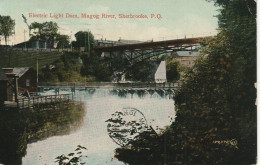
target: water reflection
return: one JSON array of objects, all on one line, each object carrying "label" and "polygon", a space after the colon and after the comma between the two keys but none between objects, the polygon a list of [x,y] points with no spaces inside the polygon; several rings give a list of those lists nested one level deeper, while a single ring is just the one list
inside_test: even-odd
[{"label": "water reflection", "polygon": [[82,125],[85,112],[82,104],[76,103],[78,104],[74,104],[62,105],[54,107],[50,110],[46,110],[42,111],[38,110],[26,110],[22,112],[14,111],[0,111],[0,132],[1,130],[0,139],[0,163],[8,165],[18,165],[22,164],[22,159],[26,154],[27,144],[33,143],[39,141],[46,139],[52,136],[66,135],[78,129]]},{"label": "water reflection", "polygon": [[[130,107],[140,110],[147,120],[147,124],[154,128],[163,128],[171,123],[169,116],[173,117],[175,115],[174,106],[174,100],[169,98],[174,94],[169,89],[113,88],[76,88],[73,94],[73,98],[84,103],[84,109],[76,110],[68,110],[64,109],[48,111],[34,112],[25,112],[21,113],[13,112],[0,112],[0,130],[4,133],[0,135],[0,163],[9,164],[23,164],[33,164],[38,165],[46,164],[50,165],[54,163],[56,157],[63,154],[67,155],[75,150],[76,146],[81,145],[87,148],[87,156],[86,164],[98,164],[123,165],[123,163],[114,159],[114,150],[119,147],[109,136],[107,129],[107,125],[106,121],[117,111]],[[44,95],[55,94],[55,92],[64,93],[71,93],[71,88],[61,88],[58,90],[53,89],[44,92]],[[57,136],[59,135],[67,135],[65,136]]]}]

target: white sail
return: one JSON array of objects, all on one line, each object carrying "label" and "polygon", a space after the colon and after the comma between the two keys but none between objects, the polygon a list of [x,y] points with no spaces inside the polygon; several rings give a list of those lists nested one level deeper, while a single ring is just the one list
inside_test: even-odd
[{"label": "white sail", "polygon": [[155,82],[158,83],[163,83],[167,82],[166,73],[166,63],[165,61],[161,61],[161,62],[155,74]]}]

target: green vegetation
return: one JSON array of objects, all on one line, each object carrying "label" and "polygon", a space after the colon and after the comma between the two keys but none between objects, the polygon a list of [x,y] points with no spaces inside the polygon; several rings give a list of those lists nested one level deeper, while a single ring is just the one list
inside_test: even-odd
[{"label": "green vegetation", "polygon": [[37,57],[39,60],[39,68],[41,68],[45,65],[54,61],[57,59],[59,59],[63,52],[57,52],[59,51],[51,52],[45,52],[21,51],[9,50],[5,50],[1,49],[0,52],[1,56],[0,54],[1,59],[0,64],[1,67],[32,67],[35,69],[36,69]]},{"label": "green vegetation", "polygon": [[5,40],[6,45],[7,45],[7,41],[10,35],[12,35],[13,30],[15,25],[15,21],[10,18],[12,17],[8,16],[1,16],[0,14],[0,35],[3,35]]},{"label": "green vegetation", "polygon": [[167,81],[170,82],[176,81],[182,79],[190,69],[187,67],[183,65],[178,61],[174,60],[172,57],[168,57],[166,60],[166,71]]},{"label": "green vegetation", "polygon": [[143,62],[138,64],[138,63],[133,67],[132,67],[128,70],[127,70],[126,74],[126,78],[127,80],[136,81],[141,81],[143,82],[152,81],[154,80],[153,75],[154,74],[156,70],[155,70],[157,65],[153,62],[149,61],[143,61]]},{"label": "green vegetation", "polygon": [[94,45],[94,37],[92,33],[87,31],[80,31],[75,34],[76,41],[72,42],[72,46],[79,50],[80,47],[85,47],[85,51],[88,52],[90,52]]},{"label": "green vegetation", "polygon": [[70,46],[69,37],[70,36],[66,35],[57,34],[56,39],[54,39],[58,42],[57,47],[58,48],[64,49],[65,48],[69,48]]},{"label": "green vegetation", "polygon": [[58,32],[59,28],[58,24],[55,22],[49,21],[51,22],[42,22],[44,23],[33,22],[29,27],[30,32],[33,32],[31,33],[30,34],[30,40],[47,40],[52,41],[57,43],[57,48],[69,48],[70,46],[69,36],[61,34]]},{"label": "green vegetation", "polygon": [[254,85],[256,81],[256,3],[252,0],[245,1],[237,0],[230,1],[224,0],[216,0],[215,4],[220,6],[219,23],[220,32],[217,36],[210,40],[206,41],[203,51],[207,54],[198,61],[192,70],[188,73],[184,79],[184,83],[175,95],[176,113],[175,121],[159,135],[151,135],[150,132],[142,134],[128,145],[116,150],[116,157],[121,161],[131,164],[242,164],[252,164],[256,163],[256,108],[255,104],[256,92]]},{"label": "green vegetation", "polygon": [[44,68],[41,69],[41,71],[40,80],[46,82],[63,82],[68,81],[75,82],[85,81],[81,75],[80,76],[80,71],[82,64],[81,65],[80,53],[76,52],[64,52],[60,57],[60,58],[51,63],[46,64]]},{"label": "green vegetation", "polygon": [[46,52],[22,51],[8,50],[0,49],[0,58],[1,58],[0,62],[0,66],[1,68],[8,67],[31,67],[35,69],[36,71],[37,63],[37,57],[39,61],[39,72],[41,68],[45,67],[45,65],[51,63],[60,58],[63,53],[64,52],[57,52],[59,51],[51,52]]},{"label": "green vegetation", "polygon": [[49,21],[51,22],[46,22],[42,23],[34,22],[29,26],[30,31],[34,31],[30,34],[31,36],[30,40],[35,40],[39,39],[46,40],[54,40],[55,38],[58,34],[58,28],[59,28],[56,22],[55,22]]},{"label": "green vegetation", "polygon": [[86,150],[88,149],[83,146],[79,145],[78,145],[76,149],[74,150],[75,151],[66,155],[63,154],[57,157],[56,156],[56,161],[54,162],[56,162],[60,165],[83,165],[86,163],[81,159],[88,157],[84,155],[83,155],[85,150]]},{"label": "green vegetation", "polygon": [[102,81],[104,82],[111,81],[111,80],[113,73],[111,67],[108,66],[107,62],[102,59],[98,54],[92,51],[91,51],[89,56],[87,52],[85,52],[81,54],[82,62],[83,60],[83,65],[81,69],[81,75],[86,76],[87,80],[90,81]]},{"label": "green vegetation", "polygon": [[27,144],[28,144],[42,140],[52,136],[65,135],[69,134],[79,128],[82,122],[85,112],[84,106],[80,103],[72,103],[68,104],[64,103],[62,104],[50,105],[49,109],[43,109],[39,108],[31,109],[25,109],[22,111],[0,111],[0,132],[1,130],[0,139],[0,163],[7,164],[22,164],[22,159],[26,154]]}]

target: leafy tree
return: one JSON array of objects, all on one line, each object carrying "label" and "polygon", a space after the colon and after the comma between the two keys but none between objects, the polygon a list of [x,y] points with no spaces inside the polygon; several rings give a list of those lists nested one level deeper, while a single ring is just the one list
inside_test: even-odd
[{"label": "leafy tree", "polygon": [[69,36],[67,35],[57,34],[56,39],[54,39],[58,42],[57,47],[58,48],[68,48],[70,45]]},{"label": "leafy tree", "polygon": [[6,45],[7,45],[7,41],[9,36],[11,35],[15,25],[15,21],[10,18],[12,17],[8,16],[1,16],[0,14],[0,35],[3,35],[4,36]]},{"label": "leafy tree", "polygon": [[[75,34],[76,42],[73,42],[73,47],[79,48],[80,47],[86,47],[87,52],[91,51],[91,50],[93,47],[95,42],[94,41],[94,37],[92,33],[87,31],[80,31]],[[90,48],[90,50],[87,49]]]},{"label": "leafy tree", "polygon": [[185,74],[187,72],[190,70],[189,68],[183,65],[178,61],[175,60],[171,58],[167,58],[166,61],[166,71],[167,81],[175,81],[181,79]]},{"label": "leafy tree", "polygon": [[[198,60],[193,69],[187,74],[184,82],[180,89],[175,93],[176,115],[175,121],[162,134],[163,140],[167,145],[163,148],[155,147],[162,144],[159,139],[147,137],[136,139],[135,145],[131,145],[116,150],[118,159],[133,165],[135,160],[128,159],[127,154],[135,155],[140,164],[148,164],[151,162],[158,162],[158,164],[245,164],[254,164],[256,161],[256,107],[255,105],[256,93],[254,86],[256,80],[256,4],[254,0],[215,0],[215,4],[220,6],[219,23],[220,33],[215,37],[205,42],[205,46],[202,50],[207,54]],[[159,157],[162,153],[167,154]],[[140,151],[144,152],[141,156]]]},{"label": "leafy tree", "polygon": [[60,59],[57,60],[50,64],[46,65],[46,67],[42,69],[41,79],[39,80],[44,81],[53,81],[57,82],[72,81],[82,81],[83,77],[80,74],[81,62],[80,58],[80,54],[77,52],[67,52],[63,54]]},{"label": "leafy tree", "polygon": [[[136,81],[144,81],[142,82],[149,81],[153,81],[154,79],[153,75],[155,72],[155,64],[149,61],[144,61],[140,63],[137,63],[133,66],[127,70],[126,74],[126,78],[129,80]],[[153,71],[151,71],[152,69]],[[152,72],[152,74],[150,73]]]},{"label": "leafy tree", "polygon": [[87,52],[82,53],[81,56],[83,63],[83,65],[81,69],[81,75],[85,76],[89,78],[93,81],[110,81],[112,76],[112,72],[106,61],[102,60],[102,59],[96,52],[92,51],[91,51],[89,56]]},{"label": "leafy tree", "polygon": [[38,39],[45,40],[49,40],[54,41],[58,34],[58,28],[59,28],[56,22],[49,21],[51,22],[45,22],[41,23],[35,22],[31,23],[30,27],[29,25],[30,30],[33,30],[33,34],[32,32],[30,40],[34,40]]}]

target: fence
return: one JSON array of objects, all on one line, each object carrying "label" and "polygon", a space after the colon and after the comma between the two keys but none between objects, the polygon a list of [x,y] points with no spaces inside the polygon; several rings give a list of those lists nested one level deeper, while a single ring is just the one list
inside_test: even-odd
[{"label": "fence", "polygon": [[61,95],[56,95],[38,96],[28,97],[20,98],[19,97],[18,102],[6,102],[5,104],[5,108],[17,108],[21,109],[25,108],[42,107],[46,107],[49,105],[55,104],[63,102],[71,102],[69,101],[73,100],[73,96],[69,94],[59,94]]}]

